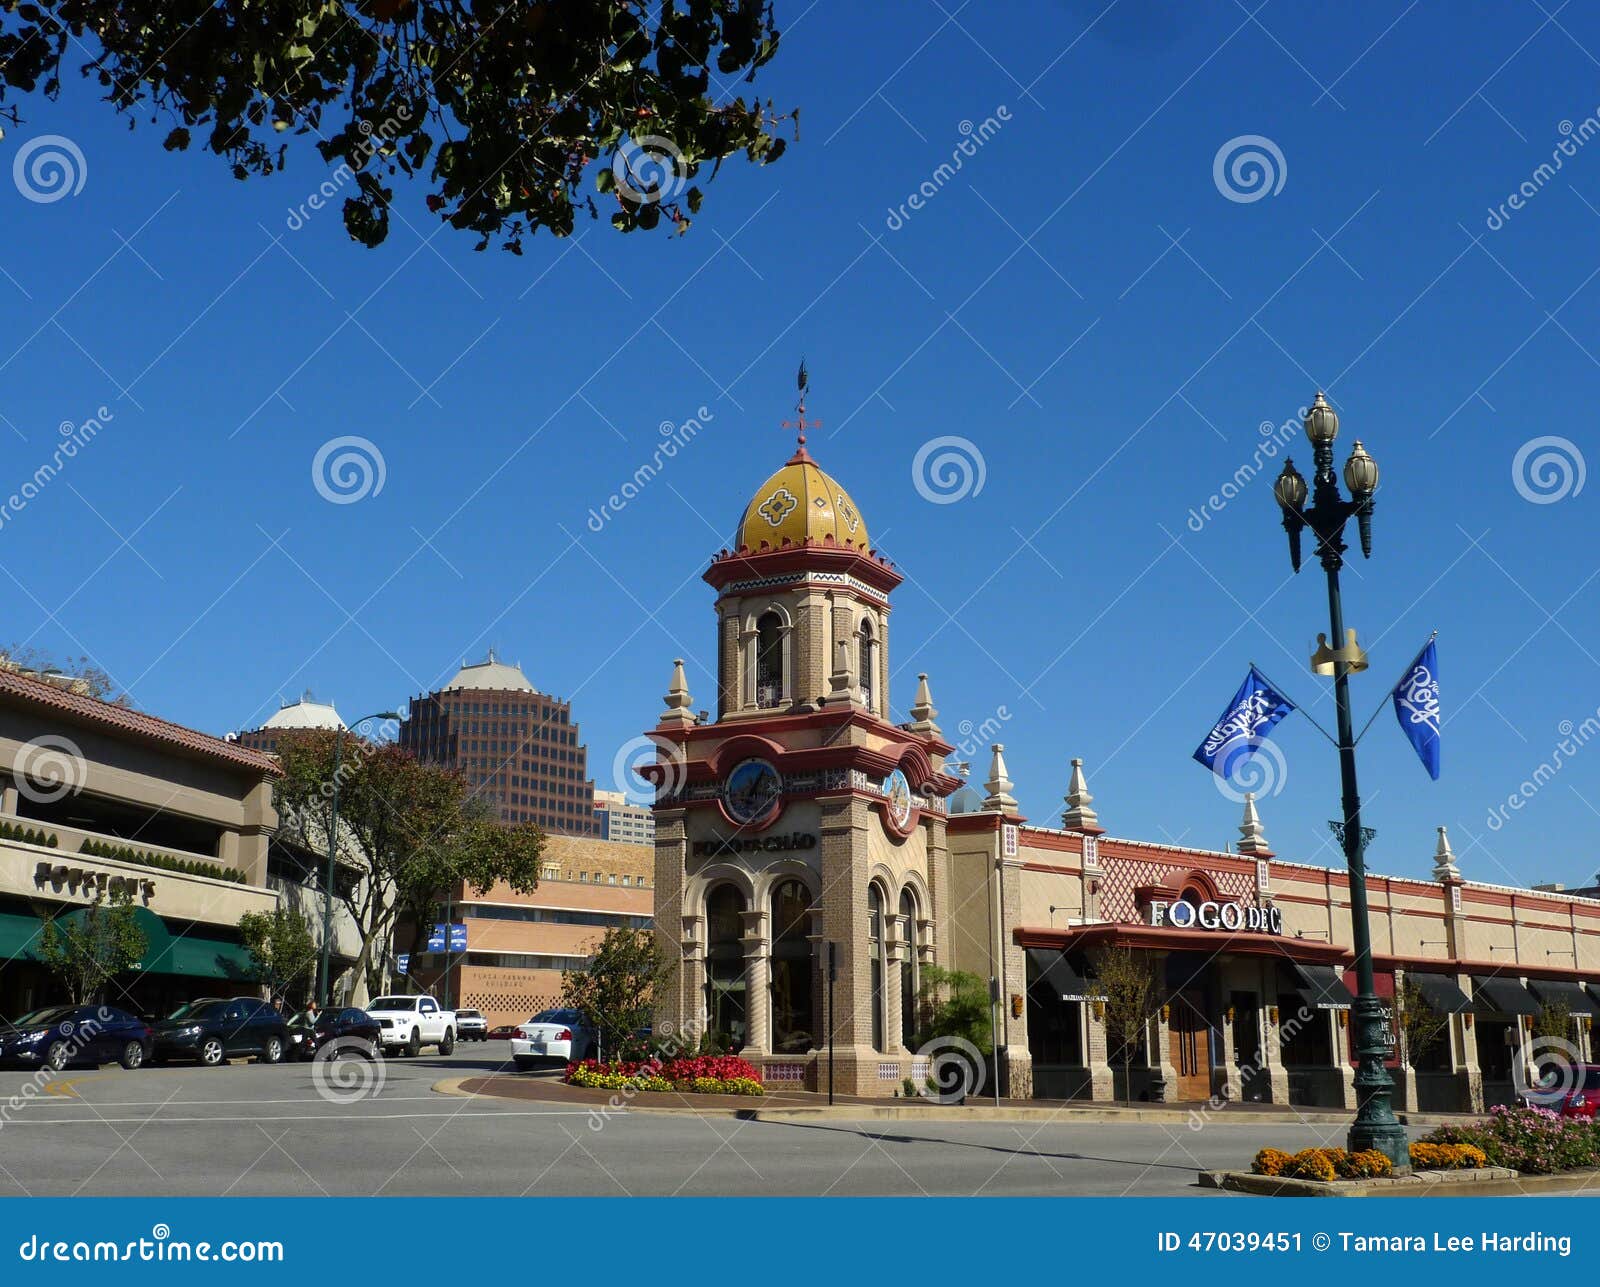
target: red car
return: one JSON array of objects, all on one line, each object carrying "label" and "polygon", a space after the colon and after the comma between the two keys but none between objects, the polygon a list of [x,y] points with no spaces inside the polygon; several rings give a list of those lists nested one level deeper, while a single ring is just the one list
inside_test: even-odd
[{"label": "red car", "polygon": [[1566,1065],[1551,1074],[1549,1086],[1535,1084],[1520,1096],[1522,1103],[1568,1117],[1592,1119],[1600,1107],[1600,1065],[1594,1064]]},{"label": "red car", "polygon": [[520,1034],[517,1024],[504,1024],[491,1029],[487,1034],[486,1040],[509,1040]]}]

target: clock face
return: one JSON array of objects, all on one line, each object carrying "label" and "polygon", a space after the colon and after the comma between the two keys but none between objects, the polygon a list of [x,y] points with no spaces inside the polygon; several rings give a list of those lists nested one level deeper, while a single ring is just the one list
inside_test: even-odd
[{"label": "clock face", "polygon": [[912,793],[907,779],[903,771],[897,768],[886,778],[884,790],[890,818],[895,828],[903,832],[908,828],[913,810]]},{"label": "clock face", "polygon": [[764,820],[776,810],[781,796],[781,777],[771,763],[758,759],[751,759],[739,763],[729,774],[723,788],[723,803],[730,817],[738,824],[753,824]]}]

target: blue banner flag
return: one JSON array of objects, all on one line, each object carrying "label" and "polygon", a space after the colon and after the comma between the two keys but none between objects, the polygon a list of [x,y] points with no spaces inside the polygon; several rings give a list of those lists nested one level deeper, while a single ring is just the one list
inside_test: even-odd
[{"label": "blue banner flag", "polygon": [[1440,712],[1436,642],[1430,639],[1392,693],[1396,714],[1402,730],[1433,779],[1439,779],[1441,751]]},{"label": "blue banner flag", "polygon": [[428,938],[425,950],[430,953],[439,953],[445,951],[447,930],[443,924],[433,924]]},{"label": "blue banner flag", "polygon": [[1253,665],[1244,683],[1195,753],[1194,758],[1214,773],[1225,779],[1263,744],[1274,727],[1288,713],[1296,708],[1292,702],[1274,690]]}]

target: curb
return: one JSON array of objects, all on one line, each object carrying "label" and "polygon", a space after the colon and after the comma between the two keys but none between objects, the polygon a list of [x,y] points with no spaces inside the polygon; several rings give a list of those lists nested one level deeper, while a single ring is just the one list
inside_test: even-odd
[{"label": "curb", "polygon": [[1566,1184],[1596,1176],[1598,1172],[1570,1172],[1560,1175],[1525,1177],[1510,1168],[1487,1167],[1474,1169],[1446,1171],[1414,1171],[1407,1175],[1366,1180],[1315,1181],[1261,1175],[1250,1172],[1227,1171],[1201,1172],[1198,1182],[1200,1187],[1270,1197],[1346,1198],[1426,1196],[1485,1196],[1526,1191],[1530,1184],[1549,1188],[1548,1181]]}]

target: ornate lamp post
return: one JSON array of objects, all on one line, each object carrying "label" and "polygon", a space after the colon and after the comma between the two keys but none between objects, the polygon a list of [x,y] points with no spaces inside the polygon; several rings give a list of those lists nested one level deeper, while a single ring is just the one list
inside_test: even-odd
[{"label": "ornate lamp post", "polygon": [[[318,1003],[321,1008],[327,1007],[330,990],[332,908],[338,831],[338,797],[342,774],[342,749],[345,727],[341,724],[336,732],[333,776],[332,781],[327,863],[323,904],[323,919]],[[391,710],[365,716],[355,722],[358,728],[373,720],[399,720],[401,715]]]},{"label": "ornate lamp post", "polygon": [[1378,465],[1357,440],[1342,473],[1352,498],[1342,496],[1334,470],[1333,445],[1340,425],[1336,414],[1319,391],[1304,420],[1305,432],[1314,449],[1315,472],[1309,508],[1307,482],[1287,459],[1274,488],[1289,539],[1291,562],[1297,573],[1301,565],[1301,533],[1308,527],[1317,540],[1317,554],[1327,577],[1331,648],[1325,639],[1311,662],[1316,673],[1334,677],[1342,794],[1342,819],[1334,826],[1341,839],[1349,873],[1353,943],[1358,992],[1354,1005],[1357,1115],[1348,1135],[1349,1150],[1378,1149],[1399,1169],[1409,1168],[1408,1139],[1391,1106],[1393,1083],[1385,1065],[1387,1020],[1375,993],[1364,857],[1368,833],[1362,829],[1348,682],[1349,674],[1366,668],[1365,656],[1344,624],[1339,575],[1346,547],[1343,536],[1347,520],[1356,517],[1363,557],[1370,557],[1373,500],[1378,481]]}]

